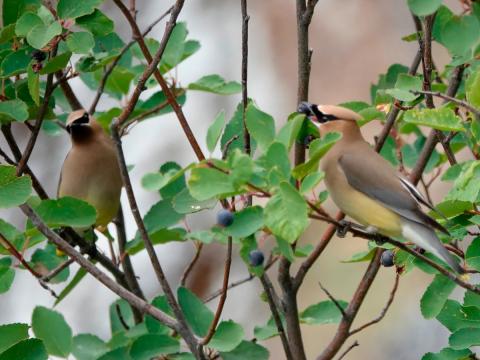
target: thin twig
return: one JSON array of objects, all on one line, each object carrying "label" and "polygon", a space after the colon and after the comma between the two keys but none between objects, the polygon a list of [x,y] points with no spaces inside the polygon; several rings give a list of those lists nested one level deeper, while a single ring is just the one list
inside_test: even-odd
[{"label": "thin twig", "polygon": [[61,272],[70,266],[74,261],[73,259],[69,258],[69,259],[65,261],[59,265],[47,274],[41,277],[42,280],[46,282],[48,282],[56,276]]},{"label": "thin twig", "polygon": [[[231,283],[228,285],[227,290],[229,290],[236,287],[248,282],[254,279],[255,275],[251,274],[250,275],[244,278]],[[222,294],[223,286],[222,289],[220,289],[216,291],[207,297],[204,301],[204,303],[207,303],[213,300]],[[279,258],[277,257],[273,257],[265,266],[264,271],[266,271],[272,267],[272,265],[276,263]]]},{"label": "thin twig", "polygon": [[204,160],[205,157],[186,119],[182,109],[157,66],[160,61],[174,27],[175,27],[177,18],[184,4],[184,0],[177,0],[171,13],[170,19],[167,24],[165,32],[157,52],[152,58],[152,56],[142,36],[137,24],[124,4],[119,0],[113,0],[124,15],[131,27],[133,36],[138,43],[143,54],[149,65],[141,76],[132,96],[123,111],[118,118],[118,124],[122,124],[126,120],[133,110],[148,78],[153,74],[161,88],[177,117],[184,132],[199,161]]},{"label": "thin twig", "polygon": [[339,303],[333,295],[319,282],[318,283],[319,285],[322,290],[327,296],[334,304],[341,313],[343,318],[347,316],[344,309]]},{"label": "thin twig", "polygon": [[[120,254],[119,259],[125,274],[125,280],[128,285],[128,288],[136,295],[140,298],[145,300],[145,297],[137,279],[130,257],[126,249],[127,239],[126,234],[125,223],[124,219],[122,206],[120,205],[116,218],[114,222],[116,229],[118,245]],[[142,315],[136,308],[132,307],[134,318],[136,323],[141,323],[143,319]]]},{"label": "thin twig", "polygon": [[[130,48],[136,41],[133,39],[122,48],[120,52],[110,64],[106,67],[103,75],[101,79],[96,93],[94,99],[90,105],[89,114],[93,114],[95,111],[101,97],[104,91],[105,86],[108,79],[114,69],[118,64],[121,59]],[[161,21],[168,15],[172,12],[173,7],[171,7],[151,24],[146,28],[142,34],[143,37],[147,36],[150,31]]]},{"label": "thin twig", "polygon": [[116,147],[118,160],[122,178],[131,210],[152,265],[156,276],[166,296],[167,300],[175,315],[178,321],[178,332],[184,339],[193,353],[202,359],[201,352],[197,348],[197,342],[187,323],[174,295],[171,287],[166,278],[165,274],[157,256],[151,240],[140,213],[132,187],[123,151],[121,139],[118,132],[116,121],[113,121],[110,127],[112,137]]},{"label": "thin twig", "polygon": [[344,359],[349,352],[356,347],[360,345],[359,344],[357,340],[355,340],[354,343],[347,348],[340,356],[338,359],[339,360],[340,360]]},{"label": "thin twig", "polygon": [[197,243],[199,244],[194,243],[196,248],[195,254],[194,256],[185,269],[182,275],[181,281],[180,282],[181,286],[185,286],[187,280],[189,276],[195,265],[200,257],[201,252],[203,248],[203,243]]},{"label": "thin twig", "polygon": [[55,245],[62,251],[75,260],[78,264],[109,289],[128,302],[133,306],[137,307],[141,311],[146,313],[170,328],[174,330],[178,330],[178,325],[176,321],[159,309],[153,306],[129,291],[117,283],[107,275],[86,259],[77,251],[57,234],[47,226],[34,210],[28,204],[24,204],[19,207],[32,222],[35,227]]},{"label": "thin twig", "polygon": [[363,330],[368,327],[381,321],[385,316],[390,307],[394,300],[399,283],[400,274],[397,273],[395,278],[394,285],[390,293],[389,299],[378,317],[353,330],[349,332],[349,336],[351,336]]},{"label": "thin twig", "polygon": [[247,12],[247,0],[241,0],[242,28],[242,62],[241,69],[242,87],[243,123],[243,127],[244,149],[246,153],[250,155],[251,151],[250,136],[246,123],[246,111],[248,103],[248,25],[250,17]]},{"label": "thin twig", "polygon": [[285,354],[287,360],[294,359],[291,352],[289,343],[285,332],[280,314],[281,308],[279,308],[275,300],[275,291],[271,282],[265,271],[260,277],[261,282],[266,295],[269,306],[280,337]]},{"label": "thin twig", "polygon": [[58,296],[47,284],[42,278],[42,275],[33,269],[24,258],[23,256],[7,238],[0,234],[0,245],[2,246],[24,266],[38,281],[40,285],[46,290],[50,292],[53,297],[58,298]]},{"label": "thin twig", "polygon": [[424,91],[410,91],[414,94],[417,95],[424,94],[428,94],[442,99],[448,101],[446,102],[451,102],[465,109],[474,114],[478,117],[480,117],[480,110],[474,107],[474,106],[467,102],[448,95],[437,91],[428,91],[422,90]]},{"label": "thin twig", "polygon": [[222,292],[214,317],[207,334],[203,340],[201,341],[201,345],[207,345],[215,333],[216,328],[221,317],[227,296],[228,290],[230,272],[231,268],[232,252],[232,237],[228,237],[227,252],[224,268],[224,274],[223,281]]},{"label": "thin twig", "polygon": [[43,102],[38,111],[35,124],[32,132],[22,156],[18,162],[17,169],[17,176],[23,175],[26,165],[31,155],[39,134],[43,121],[48,109],[48,104],[52,93],[53,73],[52,73],[47,76],[47,80],[45,93]]}]

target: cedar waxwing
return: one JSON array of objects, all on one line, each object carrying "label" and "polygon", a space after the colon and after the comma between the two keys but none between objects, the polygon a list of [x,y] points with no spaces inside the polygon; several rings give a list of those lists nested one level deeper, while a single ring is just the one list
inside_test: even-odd
[{"label": "cedar waxwing", "polygon": [[114,144],[112,140],[104,131],[100,124],[84,110],[78,110],[71,113],[67,118],[66,129],[70,134],[72,146],[63,164],[58,189],[57,196],[71,196],[86,201],[96,208],[97,214],[96,225],[104,227],[115,217],[119,209],[122,181]]},{"label": "cedar waxwing", "polygon": [[337,142],[332,147],[321,160],[321,167],[325,174],[325,183],[333,201],[343,212],[371,230],[387,236],[400,236],[426,250],[443,260],[453,269],[460,274],[465,272],[441,243],[434,230],[438,230],[448,234],[445,228],[421,210],[420,204],[433,208],[410,182],[397,173],[393,167],[382,157],[372,149],[362,136],[357,121],[362,118],[356,113],[348,109],[336,106],[326,105],[321,106],[304,102],[299,105],[298,111],[306,115],[318,128],[322,135],[331,132],[338,132],[342,134],[342,138]]}]

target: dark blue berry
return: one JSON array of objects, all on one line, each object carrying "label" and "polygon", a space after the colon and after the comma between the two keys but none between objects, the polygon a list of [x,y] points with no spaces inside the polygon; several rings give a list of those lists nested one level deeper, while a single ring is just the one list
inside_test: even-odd
[{"label": "dark blue berry", "polygon": [[233,223],[234,219],[233,214],[231,211],[224,209],[223,209],[219,211],[217,215],[217,223],[219,226],[226,227],[230,226]]},{"label": "dark blue berry", "polygon": [[34,50],[33,52],[32,50],[31,56],[33,59],[39,62],[41,62],[45,60],[46,58],[46,54],[43,52],[39,50]]},{"label": "dark blue berry", "polygon": [[260,266],[262,265],[264,261],[264,257],[263,253],[259,250],[254,250],[249,253],[249,261],[251,266]]},{"label": "dark blue berry", "polygon": [[386,250],[382,253],[381,258],[381,264],[385,267],[390,267],[394,266],[394,254],[392,250]]}]

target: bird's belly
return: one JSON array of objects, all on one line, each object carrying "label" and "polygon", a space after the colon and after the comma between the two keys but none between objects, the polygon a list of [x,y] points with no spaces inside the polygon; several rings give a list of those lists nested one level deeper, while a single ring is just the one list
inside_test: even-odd
[{"label": "bird's belly", "polygon": [[402,230],[400,217],[392,211],[382,205],[364,194],[353,189],[351,187],[347,188],[345,188],[334,191],[330,191],[331,197],[336,204],[344,213],[365,226],[371,226],[375,228],[381,233],[388,236],[396,236],[400,235]]},{"label": "bird's belly", "polygon": [[97,216],[96,225],[107,225],[115,216],[118,210],[121,187],[117,186],[115,181],[111,181],[109,174],[101,174],[101,171],[93,174],[85,174],[79,179],[62,179],[62,185],[59,189],[59,196],[71,196],[85,201],[94,206],[97,212]]}]

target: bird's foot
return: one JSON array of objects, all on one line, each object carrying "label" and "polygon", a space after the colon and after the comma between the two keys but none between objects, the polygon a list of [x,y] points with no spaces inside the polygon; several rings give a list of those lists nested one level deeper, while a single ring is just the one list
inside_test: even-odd
[{"label": "bird's foot", "polygon": [[349,221],[344,220],[340,220],[339,222],[339,226],[337,228],[336,233],[338,237],[343,238],[345,237],[347,233],[352,227],[352,223]]}]

